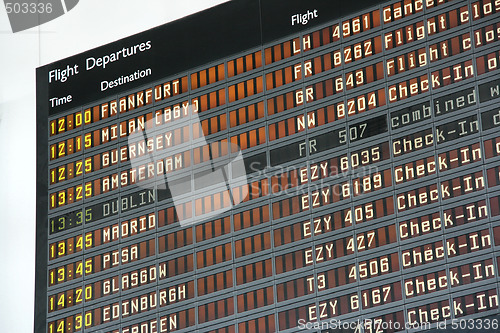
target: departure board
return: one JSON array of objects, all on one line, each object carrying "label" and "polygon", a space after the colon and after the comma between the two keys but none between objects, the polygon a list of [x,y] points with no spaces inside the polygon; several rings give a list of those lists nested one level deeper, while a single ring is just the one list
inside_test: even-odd
[{"label": "departure board", "polygon": [[184,332],[237,333],[266,332],[412,332],[441,329],[498,331],[500,274],[500,0],[404,0],[390,1],[290,0],[235,0],[37,69],[37,215],[35,331],[53,333],[76,332],[130,333]]}]

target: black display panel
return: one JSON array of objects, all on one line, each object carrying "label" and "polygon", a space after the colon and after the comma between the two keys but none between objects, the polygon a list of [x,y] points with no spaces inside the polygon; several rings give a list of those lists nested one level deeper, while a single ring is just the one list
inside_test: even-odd
[{"label": "black display panel", "polygon": [[365,1],[348,3],[340,1],[275,1],[241,0],[228,3],[37,69],[37,232],[35,332],[241,332],[407,332],[446,329],[498,330],[498,300],[500,252],[500,134],[499,86],[500,4],[496,1]]}]

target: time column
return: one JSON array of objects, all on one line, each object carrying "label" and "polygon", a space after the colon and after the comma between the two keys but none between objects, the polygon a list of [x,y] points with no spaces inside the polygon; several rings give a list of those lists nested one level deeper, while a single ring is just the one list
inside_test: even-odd
[{"label": "time column", "polygon": [[84,127],[100,120],[100,115],[91,108],[84,110],[74,110],[69,113],[49,118],[48,184],[49,194],[48,221],[47,286],[47,331],[51,333],[68,332],[76,332],[92,325],[92,312],[86,313],[82,310],[84,302],[93,298],[94,291],[92,285],[84,285],[83,276],[92,272],[92,262],[84,259],[84,250],[93,246],[93,239],[88,235],[84,235],[83,224],[92,220],[92,211],[83,209],[83,199],[92,196],[92,186],[84,182],[84,175],[94,171],[94,159],[90,157],[85,158],[84,149],[92,146],[92,138],[84,133]]}]

